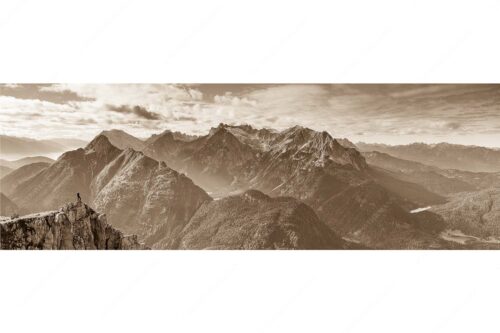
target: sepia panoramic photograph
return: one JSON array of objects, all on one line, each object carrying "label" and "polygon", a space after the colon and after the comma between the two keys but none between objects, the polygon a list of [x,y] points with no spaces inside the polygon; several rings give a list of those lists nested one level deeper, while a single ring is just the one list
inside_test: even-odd
[{"label": "sepia panoramic photograph", "polygon": [[241,333],[462,333],[498,331],[498,303],[500,293],[500,47],[498,43],[500,0],[294,0],[290,1],[170,0],[0,0],[0,299],[0,330],[7,332],[94,333],[104,332]]},{"label": "sepia panoramic photograph", "polygon": [[1,84],[0,89],[0,249],[100,249],[271,250],[460,249],[500,249],[500,85],[487,84]]}]

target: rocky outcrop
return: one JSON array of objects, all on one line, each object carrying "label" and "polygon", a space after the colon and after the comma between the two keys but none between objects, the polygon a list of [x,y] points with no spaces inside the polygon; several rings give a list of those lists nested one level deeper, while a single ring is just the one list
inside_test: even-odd
[{"label": "rocky outcrop", "polygon": [[21,217],[4,219],[0,221],[0,246],[1,250],[14,249],[42,249],[65,250],[111,250],[144,249],[135,235],[125,235],[107,223],[106,215],[98,213],[82,202],[67,204],[58,211],[52,211],[28,215]]}]

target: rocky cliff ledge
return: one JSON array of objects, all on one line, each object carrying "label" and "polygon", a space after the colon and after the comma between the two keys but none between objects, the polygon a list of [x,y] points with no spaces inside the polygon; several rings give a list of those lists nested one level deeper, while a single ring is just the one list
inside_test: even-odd
[{"label": "rocky cliff ledge", "polygon": [[59,210],[33,214],[16,218],[5,218],[0,221],[0,249],[66,249],[70,250],[131,249],[144,249],[143,245],[139,243],[136,235],[125,235],[120,231],[108,224],[104,214],[99,214],[82,202],[67,204]]}]

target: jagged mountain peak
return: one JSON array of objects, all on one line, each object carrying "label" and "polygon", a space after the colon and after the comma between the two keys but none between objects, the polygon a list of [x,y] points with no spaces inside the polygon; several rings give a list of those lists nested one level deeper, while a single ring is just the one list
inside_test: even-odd
[{"label": "jagged mountain peak", "polygon": [[298,125],[286,129],[279,133],[277,140],[280,141],[285,141],[288,143],[300,144],[312,140],[320,141],[329,142],[333,143],[335,140],[328,132],[324,131],[316,131],[312,129]]},{"label": "jagged mountain peak", "polygon": [[129,134],[125,131],[120,129],[111,129],[109,130],[105,130],[101,131],[99,135],[106,135],[112,133],[131,135]]},{"label": "jagged mountain peak", "polygon": [[237,128],[245,131],[250,132],[255,130],[251,125],[247,124],[243,124],[239,125],[234,125],[229,127],[233,128]]},{"label": "jagged mountain peak", "polygon": [[353,142],[346,138],[336,138],[335,140],[341,145],[346,148],[352,148],[357,149],[357,147]]},{"label": "jagged mountain peak", "polygon": [[199,137],[195,135],[191,135],[176,131],[174,131],[167,129],[162,132],[158,134],[154,134],[145,141],[145,146],[161,143],[161,144],[166,143],[175,142],[173,141],[182,142],[191,142]]},{"label": "jagged mountain peak", "polygon": [[282,131],[281,134],[289,136],[292,135],[302,135],[306,136],[310,135],[315,131],[309,128],[301,126],[302,125],[296,125],[294,126],[289,128]]},{"label": "jagged mountain peak", "polygon": [[[137,151],[131,148],[126,148],[121,154],[123,157],[123,165],[132,164],[137,164],[142,163],[143,166],[150,165],[148,166],[153,166],[157,165],[159,170],[168,169],[172,175],[179,176],[178,172],[172,169],[170,169],[164,161],[158,161],[151,158],[147,156],[141,151]],[[120,158],[118,155],[118,161]]]},{"label": "jagged mountain peak", "polygon": [[356,149],[348,148],[344,147],[326,131],[317,131],[301,126],[295,126],[281,132],[271,143],[270,152],[274,158],[285,159],[291,159],[297,161],[301,161],[301,165],[306,168],[313,166],[318,166],[322,167],[329,163],[329,161],[343,165],[351,165],[356,169],[361,170],[366,168],[366,163],[361,155]]},{"label": "jagged mountain peak", "polygon": [[222,131],[227,131],[231,132],[234,130],[240,130],[245,132],[250,133],[257,131],[257,130],[252,127],[251,125],[247,124],[234,125],[222,123],[219,123],[217,127],[212,127],[209,132],[209,135],[212,135],[217,132]]},{"label": "jagged mountain peak", "polygon": [[118,129],[112,129],[103,131],[99,134],[107,137],[111,144],[120,149],[131,148],[138,150],[142,150],[146,143],[142,140],[122,130]]},{"label": "jagged mountain peak", "polygon": [[106,135],[101,134],[97,136],[84,148],[84,149],[86,153],[97,152],[106,152],[106,151],[118,149],[118,148],[114,146]]},{"label": "jagged mountain peak", "polygon": [[207,144],[214,144],[214,143],[222,141],[228,143],[238,143],[243,144],[225,125],[221,126],[222,124],[213,130],[212,130],[208,137]]},{"label": "jagged mountain peak", "polygon": [[227,132],[227,128],[229,125],[222,123],[218,123],[220,124],[216,127],[212,127],[209,132],[209,136],[212,136],[218,133],[222,133]]}]

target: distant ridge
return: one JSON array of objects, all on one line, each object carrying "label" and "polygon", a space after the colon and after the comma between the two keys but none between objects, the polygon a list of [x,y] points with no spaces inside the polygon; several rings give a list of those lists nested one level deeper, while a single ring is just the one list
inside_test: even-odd
[{"label": "distant ridge", "polygon": [[8,160],[0,159],[0,166],[4,166],[15,170],[23,166],[34,163],[46,163],[50,164],[56,161],[52,159],[47,157],[41,156],[35,156],[33,157],[27,157],[15,160],[10,161]]},{"label": "distant ridge", "polygon": [[408,160],[415,161],[425,164],[445,169],[457,169],[465,171],[478,172],[500,172],[500,149],[495,149],[476,146],[469,146],[445,143],[431,144],[419,143],[415,143],[407,145],[399,145],[393,146],[382,144],[369,144],[360,142],[355,145],[363,152],[377,151],[389,154],[395,157]]}]

